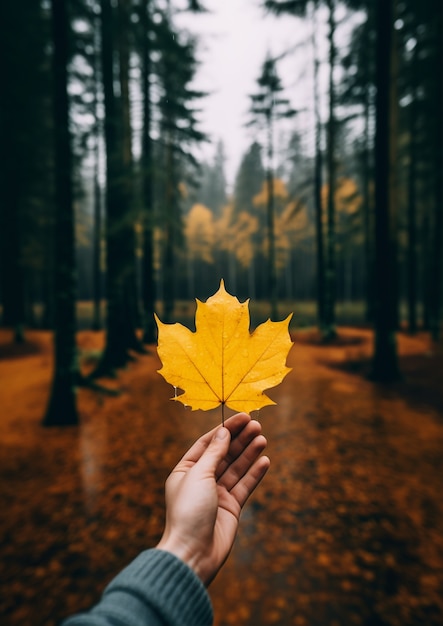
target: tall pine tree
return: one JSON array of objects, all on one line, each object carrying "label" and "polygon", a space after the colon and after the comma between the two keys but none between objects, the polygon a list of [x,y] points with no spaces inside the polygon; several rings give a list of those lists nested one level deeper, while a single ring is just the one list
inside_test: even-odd
[{"label": "tall pine tree", "polygon": [[54,262],[55,316],[55,361],[51,393],[48,408],[43,422],[44,426],[65,425],[74,425],[78,423],[75,386],[78,380],[78,370],[76,344],[76,319],[75,315],[76,287],[74,236],[74,220],[71,137],[69,124],[68,73],[70,30],[66,0],[52,0],[54,91],[55,180],[55,258]]},{"label": "tall pine tree", "polygon": [[274,152],[274,127],[277,120],[295,116],[295,111],[291,108],[288,98],[281,98],[281,93],[284,89],[276,70],[276,61],[268,56],[265,60],[258,81],[258,91],[251,96],[251,113],[252,119],[249,125],[257,125],[263,127],[266,133],[267,165],[266,177],[267,181],[267,209],[266,214],[267,236],[268,270],[268,297],[270,302],[271,316],[274,320],[278,318],[278,292],[276,263],[275,240],[274,175],[274,166],[273,162]]}]

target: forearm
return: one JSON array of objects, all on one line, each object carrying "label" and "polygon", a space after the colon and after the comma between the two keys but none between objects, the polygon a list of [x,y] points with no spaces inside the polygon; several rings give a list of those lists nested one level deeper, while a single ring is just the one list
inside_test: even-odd
[{"label": "forearm", "polygon": [[170,553],[154,549],[143,552],[108,585],[100,602],[87,613],[77,615],[66,620],[62,626],[112,626],[116,625],[127,626],[211,626],[213,617],[209,597],[202,583],[187,565]]}]

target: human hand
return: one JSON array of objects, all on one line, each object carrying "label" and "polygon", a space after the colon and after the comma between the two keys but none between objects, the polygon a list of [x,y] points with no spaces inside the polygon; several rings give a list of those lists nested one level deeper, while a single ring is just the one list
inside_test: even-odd
[{"label": "human hand", "polygon": [[261,424],[243,412],[226,419],[224,427],[217,427],[199,438],[184,456],[171,473],[166,482],[166,523],[163,537],[156,548],[171,552],[190,566],[206,586],[212,581],[230,553],[236,534],[242,507],[268,470],[271,461],[265,456],[260,456],[267,444],[265,437],[261,433]]}]

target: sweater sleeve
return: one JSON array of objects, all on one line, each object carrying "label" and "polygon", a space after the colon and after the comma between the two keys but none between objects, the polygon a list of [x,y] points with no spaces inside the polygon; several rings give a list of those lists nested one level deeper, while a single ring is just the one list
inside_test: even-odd
[{"label": "sweater sleeve", "polygon": [[111,581],[105,590],[99,603],[88,612],[69,617],[61,626],[211,626],[213,621],[212,607],[206,589],[200,580],[186,564],[169,552],[156,549],[152,549],[143,552]]}]

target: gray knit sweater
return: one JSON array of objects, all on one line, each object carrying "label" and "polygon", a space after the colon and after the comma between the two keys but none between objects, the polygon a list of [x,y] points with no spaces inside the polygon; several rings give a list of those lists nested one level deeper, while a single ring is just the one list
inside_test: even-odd
[{"label": "gray knit sweater", "polygon": [[188,566],[172,554],[158,549],[152,549],[143,552],[112,580],[105,590],[99,603],[88,612],[79,614],[67,619],[62,626],[210,626],[213,621],[212,607],[206,589],[200,580]]}]

